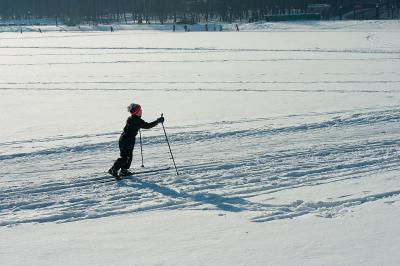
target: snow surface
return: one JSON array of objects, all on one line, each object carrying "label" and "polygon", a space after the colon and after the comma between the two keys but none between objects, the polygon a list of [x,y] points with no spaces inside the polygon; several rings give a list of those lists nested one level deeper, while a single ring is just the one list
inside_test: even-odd
[{"label": "snow surface", "polygon": [[[400,134],[400,24],[396,21],[367,21],[363,22],[319,22],[243,24],[240,32],[173,32],[168,30],[125,30],[112,33],[92,31],[55,31],[49,26],[38,32],[0,33],[0,167],[2,174],[0,180],[0,259],[3,265],[399,265],[400,230],[397,224],[400,214]],[[142,104],[145,120],[151,121],[164,112],[166,129],[181,176],[176,176],[173,170],[160,173],[141,174],[130,180],[115,182],[104,173],[118,156],[117,140],[127,116],[124,108],[132,101]],[[145,170],[172,165],[162,129],[157,127],[143,132]],[[134,151],[134,171],[140,171],[140,148]]]}]

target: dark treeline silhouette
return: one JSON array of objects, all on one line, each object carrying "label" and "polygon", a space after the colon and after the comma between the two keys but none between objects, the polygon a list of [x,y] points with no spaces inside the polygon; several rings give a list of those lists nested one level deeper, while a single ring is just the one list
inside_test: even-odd
[{"label": "dark treeline silhouette", "polygon": [[228,22],[235,20],[261,20],[267,14],[280,14],[303,13],[307,13],[307,5],[315,3],[325,3],[331,5],[331,11],[332,15],[338,15],[339,10],[345,6],[366,3],[371,3],[380,2],[391,3],[398,8],[400,0],[386,0],[382,1],[372,0],[325,0],[321,1],[311,0],[0,0],[0,17],[3,19],[31,19],[52,18],[57,21],[61,19],[67,24],[76,24],[84,22],[91,23],[106,23],[112,21],[120,21],[140,23],[149,23],[150,21],[187,23],[203,21],[216,20]]}]

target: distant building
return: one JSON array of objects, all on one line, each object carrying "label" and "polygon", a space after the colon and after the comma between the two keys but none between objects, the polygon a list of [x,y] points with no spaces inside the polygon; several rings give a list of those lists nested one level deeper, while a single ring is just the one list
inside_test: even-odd
[{"label": "distant building", "polygon": [[328,19],[329,17],[330,10],[331,6],[328,4],[309,4],[307,7],[307,13],[312,14],[318,14],[320,15],[322,19]]},{"label": "distant building", "polygon": [[316,13],[321,14],[325,12],[329,12],[331,6],[328,4],[309,4],[307,7],[307,13]]}]

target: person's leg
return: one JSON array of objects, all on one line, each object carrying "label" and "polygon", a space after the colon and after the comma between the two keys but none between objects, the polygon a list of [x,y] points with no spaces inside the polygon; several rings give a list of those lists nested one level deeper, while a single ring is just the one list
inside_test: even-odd
[{"label": "person's leg", "polygon": [[126,169],[127,166],[129,169],[132,159],[132,157],[133,149],[131,145],[123,143],[119,143],[120,154],[120,158],[118,158],[115,162],[113,166],[113,168],[117,171],[122,168]]},{"label": "person's leg", "polygon": [[124,158],[125,160],[121,166],[121,175],[130,175],[132,174],[129,170],[130,167],[132,162],[133,154],[133,150],[134,146],[129,146],[124,152]]},{"label": "person's leg", "polygon": [[122,153],[121,151],[121,156],[124,160],[120,168],[123,169],[129,169],[131,165],[132,161],[133,153],[133,146],[130,145],[124,149]]}]

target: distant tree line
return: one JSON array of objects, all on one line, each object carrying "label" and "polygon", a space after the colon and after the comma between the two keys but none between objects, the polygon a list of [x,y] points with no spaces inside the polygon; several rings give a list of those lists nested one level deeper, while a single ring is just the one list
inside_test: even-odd
[{"label": "distant tree line", "polygon": [[91,23],[105,23],[113,21],[121,21],[139,23],[149,23],[153,21],[157,21],[163,23],[167,22],[186,23],[214,20],[229,22],[236,20],[261,20],[267,14],[285,14],[306,12],[308,4],[319,3],[331,4],[332,15],[337,15],[341,7],[354,3],[354,4],[380,2],[391,3],[398,9],[400,0],[303,0],[0,0],[0,17],[3,19],[34,19],[53,18],[57,21],[61,19],[66,23],[75,24],[84,22]]}]

